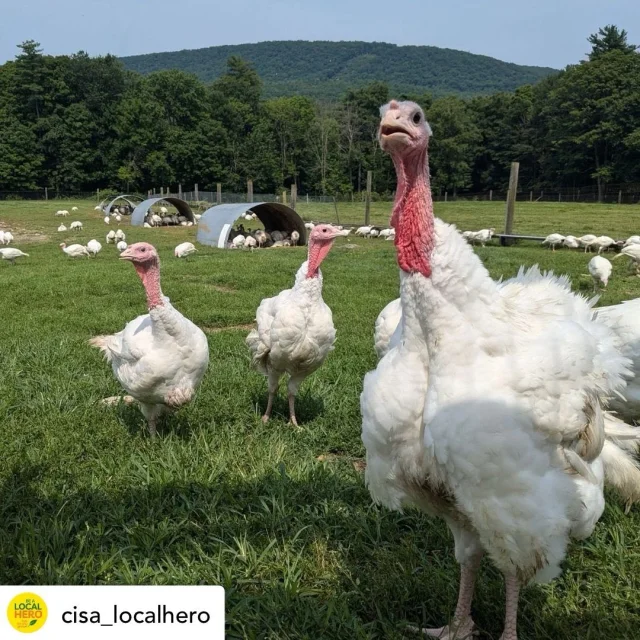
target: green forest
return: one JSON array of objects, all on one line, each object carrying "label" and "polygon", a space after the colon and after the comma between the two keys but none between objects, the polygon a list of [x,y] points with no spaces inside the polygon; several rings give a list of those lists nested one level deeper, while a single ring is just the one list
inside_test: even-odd
[{"label": "green forest", "polygon": [[275,41],[140,55],[121,58],[127,69],[146,74],[160,70],[175,69],[193,73],[206,82],[213,82],[225,72],[227,61],[231,56],[240,57],[252,65],[264,83],[264,94],[266,98],[294,95],[304,95],[323,101],[338,100],[349,90],[359,88],[371,82],[378,81],[388,84],[392,93],[422,93],[429,91],[434,97],[453,94],[463,97],[513,90],[522,85],[533,83],[558,71],[548,68],[522,66],[467,52],[428,46],[403,46],[375,42]]},{"label": "green forest", "polygon": [[16,59],[0,66],[0,191],[23,191],[48,187],[59,192],[84,192],[105,188],[144,191],[162,186],[199,184],[201,190],[213,190],[220,181],[225,191],[245,191],[247,178],[253,180],[255,193],[272,193],[296,183],[299,193],[346,195],[363,190],[368,169],[374,171],[373,191],[389,195],[395,186],[395,175],[388,157],[381,152],[376,138],[380,106],[392,97],[419,101],[432,125],[431,165],[434,188],[459,193],[506,189],[511,161],[520,161],[520,184],[522,189],[551,190],[597,185],[601,195],[607,184],[640,183],[640,54],[621,29],[609,25],[589,38],[591,49],[587,59],[517,90],[465,98],[454,95],[435,96],[428,92],[391,92],[389,84],[378,80],[346,90],[339,99],[328,101],[300,95],[265,97],[265,84],[255,68],[240,56],[230,56],[223,71],[213,82],[203,82],[194,74],[174,69],[142,74],[127,69],[116,56],[90,57],[82,51],[72,56],[45,56],[35,41],[21,43]]}]

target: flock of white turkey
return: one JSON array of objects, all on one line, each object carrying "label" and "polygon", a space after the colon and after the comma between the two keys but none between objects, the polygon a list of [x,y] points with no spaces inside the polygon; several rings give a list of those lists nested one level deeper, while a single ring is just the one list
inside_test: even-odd
[{"label": "flock of white turkey", "polygon": [[[604,485],[612,486],[629,505],[640,498],[640,469],[635,459],[640,439],[636,428],[619,419],[640,419],[640,299],[594,311],[595,302],[572,292],[568,278],[542,272],[535,266],[506,281],[495,282],[468,243],[491,240],[493,229],[464,233],[434,217],[429,178],[428,145],[431,132],[419,105],[393,101],[381,108],[379,139],[382,149],[393,157],[399,183],[392,217],[400,279],[400,297],[387,305],[376,321],[374,342],[379,361],[376,369],[366,374],[361,398],[362,436],[367,458],[365,481],[374,501],[396,511],[411,506],[443,519],[452,531],[461,572],[458,605],[447,627],[421,630],[431,637],[462,640],[475,634],[470,605],[481,560],[484,555],[505,575],[506,609],[502,640],[517,640],[517,602],[521,587],[534,580],[544,582],[558,576],[570,538],[587,539],[604,510]],[[154,435],[160,414],[191,402],[209,364],[209,349],[205,333],[173,307],[160,288],[160,260],[154,246],[141,241],[123,249],[119,258],[132,262],[146,292],[148,313],[130,321],[119,334],[95,337],[89,342],[102,350],[127,395],[123,401],[138,403]],[[323,301],[321,265],[336,238],[350,232],[326,223],[310,227],[307,259],[299,268],[292,287],[262,301],[256,312],[256,328],[245,338],[255,368],[267,377],[269,396],[262,420],[269,420],[281,376],[286,375],[291,424],[296,425],[295,396],[302,381],[321,366],[334,346],[336,335],[331,310]],[[96,255],[102,247],[95,243],[62,247],[66,254]],[[191,242],[176,246],[175,255],[186,256],[196,251]],[[596,240],[576,239],[580,246],[605,249]],[[559,238],[550,236],[545,242],[554,248]],[[117,232],[110,233],[106,243],[118,241]],[[629,241],[623,249],[640,245]]]}]

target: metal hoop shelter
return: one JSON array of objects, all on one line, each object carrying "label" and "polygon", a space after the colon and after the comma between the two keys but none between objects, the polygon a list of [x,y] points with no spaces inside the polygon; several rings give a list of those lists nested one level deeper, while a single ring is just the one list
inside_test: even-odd
[{"label": "metal hoop shelter", "polygon": [[136,203],[129,199],[136,196],[128,195],[119,195],[103,206],[101,204],[103,211],[107,212],[107,213],[111,211],[111,207],[119,200],[125,200],[131,207],[134,211],[136,207]]},{"label": "metal hoop shelter", "polygon": [[172,205],[177,209],[179,214],[185,217],[192,222],[196,222],[195,217],[188,203],[180,198],[169,196],[157,197],[150,198],[137,205],[131,216],[131,226],[143,226],[144,224],[146,215],[150,207],[159,202],[163,201]]},{"label": "metal hoop shelter", "polygon": [[205,211],[198,223],[197,241],[202,244],[222,248],[227,247],[229,233],[234,222],[247,212],[255,213],[268,233],[277,230],[291,234],[295,229],[300,235],[298,246],[306,245],[306,229],[303,221],[294,210],[283,204],[271,202],[224,204],[214,206]]}]

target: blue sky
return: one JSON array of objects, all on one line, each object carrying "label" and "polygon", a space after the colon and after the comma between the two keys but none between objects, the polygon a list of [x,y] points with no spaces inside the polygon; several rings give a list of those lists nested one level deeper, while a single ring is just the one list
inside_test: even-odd
[{"label": "blue sky", "polygon": [[519,3],[512,0],[363,0],[225,0],[156,0],[144,3],[136,0],[31,0],[20,2],[6,0],[0,11],[0,63],[15,56],[17,43],[27,39],[38,40],[48,54],[66,54],[84,50],[93,55],[111,53],[118,56],[269,40],[360,40],[447,47],[482,54],[517,63],[559,68],[582,59],[589,48],[585,37],[609,22],[627,30],[632,43],[640,43],[640,0],[539,0],[533,3]]}]

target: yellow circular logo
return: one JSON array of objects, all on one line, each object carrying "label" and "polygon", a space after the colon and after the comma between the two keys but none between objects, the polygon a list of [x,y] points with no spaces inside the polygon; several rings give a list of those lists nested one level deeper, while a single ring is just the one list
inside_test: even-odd
[{"label": "yellow circular logo", "polygon": [[47,618],[47,607],[43,599],[34,593],[29,592],[25,592],[18,595],[11,600],[7,609],[7,615],[10,625],[19,632],[26,633],[31,633],[37,631],[43,627]]}]

